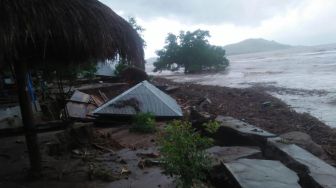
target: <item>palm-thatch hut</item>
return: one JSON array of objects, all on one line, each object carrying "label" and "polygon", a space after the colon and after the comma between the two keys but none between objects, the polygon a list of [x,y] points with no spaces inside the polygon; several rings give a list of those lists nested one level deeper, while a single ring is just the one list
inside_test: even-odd
[{"label": "palm-thatch hut", "polygon": [[29,68],[36,65],[45,64],[67,64],[72,63],[77,64],[82,63],[88,60],[98,60],[113,59],[118,55],[123,58],[128,60],[131,65],[142,68],[144,67],[143,48],[142,40],[137,33],[128,23],[109,8],[97,0],[0,0],[0,68],[6,63],[10,63],[14,66],[17,80],[19,98],[23,122],[26,133],[26,137],[32,170],[39,173],[41,169],[39,151],[37,143],[37,138],[34,125],[30,100],[27,93],[26,88],[27,78],[26,73]]}]

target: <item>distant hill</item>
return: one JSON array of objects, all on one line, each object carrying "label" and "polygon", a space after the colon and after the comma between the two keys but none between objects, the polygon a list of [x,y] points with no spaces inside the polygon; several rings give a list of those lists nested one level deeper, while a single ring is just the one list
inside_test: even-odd
[{"label": "distant hill", "polygon": [[231,44],[224,46],[224,48],[226,51],[227,55],[242,54],[251,53],[262,52],[278,50],[287,49],[292,47],[293,46],[278,43],[274,41],[271,41],[263,39],[259,38],[261,39],[247,39],[237,43]]}]

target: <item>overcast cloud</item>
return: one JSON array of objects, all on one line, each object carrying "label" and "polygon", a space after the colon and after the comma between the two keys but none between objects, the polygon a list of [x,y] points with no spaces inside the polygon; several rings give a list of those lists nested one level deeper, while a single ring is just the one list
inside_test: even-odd
[{"label": "overcast cloud", "polygon": [[139,24],[145,28],[144,37],[147,43],[146,54],[146,58],[151,57],[155,55],[155,51],[162,48],[166,36],[168,32],[177,33],[181,30],[192,30],[199,29],[209,30],[212,36],[210,42],[213,44],[222,46],[227,44],[237,42],[249,38],[263,38],[293,45],[315,45],[336,42],[336,24],[333,23],[336,18],[336,1],[332,0],[100,0],[104,3],[109,6],[117,13],[126,18],[132,16],[137,18]]},{"label": "overcast cloud", "polygon": [[241,25],[241,24],[248,25],[252,25],[257,24],[261,21],[275,15],[285,14],[283,13],[300,2],[296,0],[134,0],[130,1],[124,0],[112,0],[110,1],[105,1],[113,8],[129,13],[146,20],[154,19],[158,17],[162,17],[180,20],[184,22],[188,22],[191,24],[218,24],[226,22]]}]

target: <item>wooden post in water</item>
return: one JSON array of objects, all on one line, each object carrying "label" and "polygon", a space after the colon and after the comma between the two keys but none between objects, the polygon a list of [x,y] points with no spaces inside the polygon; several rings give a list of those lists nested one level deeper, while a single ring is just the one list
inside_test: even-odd
[{"label": "wooden post in water", "polygon": [[28,92],[27,81],[27,66],[26,62],[14,61],[14,67],[16,76],[16,80],[18,91],[18,96],[20,105],[22,120],[24,128],[26,140],[29,156],[32,176],[36,177],[41,175],[41,157],[38,142],[36,130],[34,122],[33,110],[32,109],[31,99]]}]

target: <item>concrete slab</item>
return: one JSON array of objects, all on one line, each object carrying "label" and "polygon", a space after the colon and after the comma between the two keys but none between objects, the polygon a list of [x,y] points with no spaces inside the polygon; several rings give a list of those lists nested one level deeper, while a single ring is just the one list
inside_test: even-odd
[{"label": "concrete slab", "polygon": [[266,160],[244,159],[239,159],[239,160],[224,164],[227,169],[235,179],[239,186],[243,188],[259,188],[263,187],[272,188],[298,188],[302,187],[298,183],[299,179],[296,173],[292,171],[278,161]]},{"label": "concrete slab", "polygon": [[230,144],[227,145],[244,145],[242,146],[251,145],[259,145],[263,144],[267,142],[267,138],[276,137],[276,135],[266,131],[247,123],[231,117],[227,116],[217,116],[216,121],[220,122],[220,126],[216,134],[217,134],[215,141],[219,140],[219,146],[222,142],[225,146],[227,142],[228,143]]},{"label": "concrete slab", "polygon": [[259,160],[262,156],[262,154],[260,150],[256,148],[246,147],[237,146],[227,147],[214,146],[206,150],[206,151],[210,156],[212,160],[212,165],[215,166],[220,165],[223,161],[224,163],[233,161],[242,158],[259,158]]},{"label": "concrete slab", "polygon": [[261,129],[256,127],[252,125],[234,118],[227,116],[219,116],[215,119],[220,122],[221,122],[221,126],[226,127],[228,127],[237,131],[243,134],[247,134],[256,135],[263,137],[273,137],[277,136],[275,135],[274,134]]},{"label": "concrete slab", "polygon": [[287,165],[299,173],[300,177],[306,181],[311,181],[309,182],[305,182],[305,184],[314,185],[311,187],[336,188],[336,169],[322,160],[305,150],[294,144],[290,144],[286,143],[283,139],[279,138],[269,138],[268,141],[268,148],[265,154],[272,157],[282,161],[289,164]]}]

